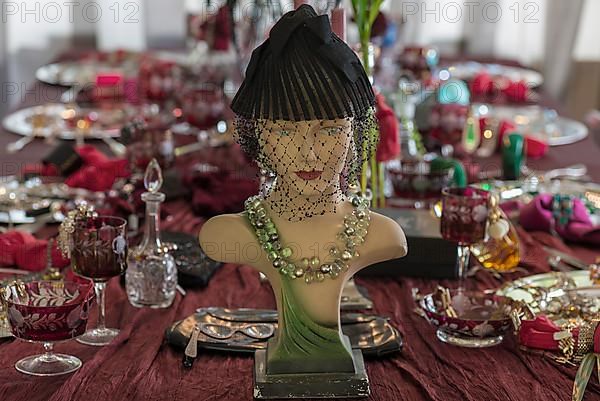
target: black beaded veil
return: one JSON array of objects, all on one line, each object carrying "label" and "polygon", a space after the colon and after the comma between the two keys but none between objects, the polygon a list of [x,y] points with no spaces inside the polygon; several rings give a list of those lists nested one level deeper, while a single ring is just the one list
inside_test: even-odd
[{"label": "black beaded veil", "polygon": [[[244,81],[230,105],[236,116],[235,130],[237,142],[264,169],[274,174],[278,181],[293,175],[294,171],[304,168],[322,169],[324,177],[339,175],[340,185],[325,188],[315,180],[290,179],[285,183],[291,196],[300,196],[308,192],[320,194],[330,200],[332,190],[344,196],[344,187],[354,183],[363,164],[374,151],[376,143],[376,124],[373,111],[374,95],[370,82],[356,54],[331,31],[329,19],[326,15],[318,16],[310,5],[302,5],[296,10],[286,13],[272,28],[269,38],[253,52]],[[312,201],[293,213],[295,221],[323,213],[318,196],[312,196]],[[275,212],[282,212],[286,206],[283,199],[270,203]],[[349,151],[340,153],[349,140]],[[282,152],[281,147],[285,147],[290,151]],[[273,136],[280,139],[273,143]],[[307,141],[312,145],[307,150]]]}]

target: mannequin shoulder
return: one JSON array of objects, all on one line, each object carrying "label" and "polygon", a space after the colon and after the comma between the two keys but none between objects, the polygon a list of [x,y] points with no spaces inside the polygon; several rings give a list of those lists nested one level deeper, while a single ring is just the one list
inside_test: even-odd
[{"label": "mannequin shoulder", "polygon": [[223,240],[234,237],[236,238],[245,237],[249,239],[254,239],[254,232],[243,212],[238,214],[229,214],[219,215],[211,218],[206,222],[202,226],[199,237],[201,243],[207,241],[216,241]]},{"label": "mannequin shoulder", "polygon": [[371,234],[384,247],[394,251],[391,253],[390,258],[399,258],[405,256],[407,253],[407,241],[404,233],[400,225],[392,219],[386,216],[373,212],[371,215],[371,222],[369,230]]},{"label": "mannequin shoulder", "polygon": [[199,242],[201,247],[208,256],[215,260],[223,261],[222,252],[223,250],[235,253],[234,249],[242,249],[245,245],[256,242],[255,233],[243,213],[238,214],[228,214],[216,216],[205,222],[200,231],[199,236]]}]

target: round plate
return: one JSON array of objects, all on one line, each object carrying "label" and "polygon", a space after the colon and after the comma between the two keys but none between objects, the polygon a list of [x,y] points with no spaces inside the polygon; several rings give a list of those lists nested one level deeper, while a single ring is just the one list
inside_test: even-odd
[{"label": "round plate", "polygon": [[[51,85],[72,86],[83,86],[95,84],[97,74],[106,71],[120,73],[124,76],[126,72],[130,72],[136,73],[138,68],[140,58],[139,55],[132,54],[118,63],[110,63],[93,59],[84,59],[76,61],[66,61],[44,65],[36,70],[36,78],[40,81]],[[181,65],[187,65],[188,63],[186,54],[181,52],[160,51],[152,54],[157,58],[167,61],[172,61]]]},{"label": "round plate", "polygon": [[[594,286],[589,277],[589,271],[578,270],[570,272],[555,272],[539,274],[525,277],[507,283],[498,290],[496,294],[508,297],[518,301],[522,301],[530,306],[534,300],[532,295],[522,288],[530,286],[545,288],[549,288],[556,284],[562,275],[574,281],[577,288],[586,288]],[[548,294],[553,296],[560,296],[564,294],[563,290],[557,290],[557,294]],[[539,309],[532,307],[533,312],[538,313]]]},{"label": "round plate", "polygon": [[[555,115],[555,111],[535,105],[527,106],[513,106],[482,104],[474,104],[473,109],[478,111],[482,115],[490,115],[502,119],[507,119],[515,122],[516,126],[523,126],[525,132],[530,131],[535,133],[544,131],[544,115]],[[545,134],[545,138],[550,146],[557,146],[571,144],[585,139],[588,135],[588,128],[581,122],[568,118],[556,115],[556,119],[551,123],[555,126],[549,133]]]},{"label": "round plate", "polygon": [[[94,83],[96,76],[100,69],[104,69],[108,68],[97,64],[86,62],[61,62],[45,65],[38,68],[35,75],[38,80],[45,83],[53,85],[70,86],[84,86]],[[118,71],[118,68],[111,68],[111,71]]]},{"label": "round plate", "polygon": [[455,63],[445,67],[450,73],[452,77],[465,80],[468,80],[472,78],[477,74],[486,70],[491,76],[502,76],[515,81],[525,80],[529,87],[534,88],[540,86],[543,82],[543,78],[542,74],[534,70],[518,67],[508,66],[497,64],[485,64],[472,61]]},{"label": "round plate", "polygon": [[586,138],[588,134],[588,128],[581,122],[571,119],[563,117],[558,117],[557,122],[557,129],[548,139],[549,146],[555,146],[571,144],[582,140]]},{"label": "round plate", "polygon": [[[37,106],[19,110],[5,117],[2,123],[3,128],[8,131],[24,136],[33,135],[40,137],[50,137],[55,131],[57,138],[72,140],[76,138],[76,133],[72,128],[67,127],[60,114],[68,108],[63,104],[55,104],[51,103],[43,106]],[[97,123],[93,125],[89,132],[84,136],[87,138],[95,138],[99,139],[109,137],[120,137],[120,129],[128,114],[127,110],[120,109],[112,111],[93,110],[97,112],[99,121],[108,121],[103,124]],[[43,112],[52,124],[49,124],[34,134],[32,125],[30,121],[33,115]],[[111,115],[108,113],[123,113],[121,117]],[[83,113],[87,110],[82,109]]]}]

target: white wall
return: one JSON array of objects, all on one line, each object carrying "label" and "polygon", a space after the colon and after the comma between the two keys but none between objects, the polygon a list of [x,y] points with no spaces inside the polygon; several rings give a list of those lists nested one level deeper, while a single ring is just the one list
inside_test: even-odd
[{"label": "white wall", "polygon": [[440,45],[443,47],[449,44],[457,45],[463,35],[464,15],[463,1],[439,0],[390,0],[389,7],[391,14],[401,16],[404,24],[401,34],[403,43],[419,45]]},{"label": "white wall", "polygon": [[540,63],[543,59],[544,55],[546,16],[547,7],[546,0],[498,0],[503,13],[501,18],[497,24],[497,30],[495,36],[494,51],[494,55],[498,57],[517,60],[526,65],[532,65]]},{"label": "white wall", "polygon": [[543,58],[546,0],[390,0],[389,10],[392,14],[403,15],[405,24],[401,32],[403,43],[423,45],[438,45],[442,52],[455,49],[463,39],[468,41],[468,48],[476,54],[515,59],[525,64],[536,64]]},{"label": "white wall", "polygon": [[44,2],[9,2],[3,2],[2,22],[6,29],[7,47],[8,53],[15,53],[22,49],[38,50],[42,49],[53,50],[61,50],[66,47],[73,32],[73,25],[70,20],[68,7],[53,7],[61,4],[55,1],[51,7]]},{"label": "white wall", "polygon": [[[146,34],[149,47],[173,47],[178,45],[182,48],[185,42],[186,28],[186,19],[185,0],[145,0]],[[201,4],[201,1],[196,2]]]},{"label": "white wall", "polygon": [[[147,48],[146,27],[145,29],[146,20],[145,1],[141,0],[96,0],[103,11],[103,15],[95,24],[97,45],[100,50],[109,51],[119,49],[123,49],[133,51],[142,51]],[[172,0],[162,0],[166,3],[170,3]]]},{"label": "white wall", "polygon": [[[0,84],[2,87],[7,83],[6,65],[5,63],[7,58],[6,55],[6,34],[5,30],[6,24],[0,22]],[[5,99],[0,99],[0,119],[4,117],[8,110],[8,106],[4,100]],[[0,7],[2,7],[4,0],[0,0]],[[5,92],[3,89],[1,92]]]},{"label": "white wall", "polygon": [[574,58],[578,61],[600,61],[600,23],[597,21],[600,16],[600,1],[596,0],[587,0],[582,11],[582,18],[580,22],[579,29],[574,51]]},{"label": "white wall", "polygon": [[[4,23],[0,23],[0,71],[3,67],[2,64],[5,60],[6,56],[5,54],[6,50],[6,24]],[[3,6],[4,0],[0,0],[0,8],[1,10]]]},{"label": "white wall", "polygon": [[[35,72],[38,67],[54,60],[57,56],[70,48],[74,29],[71,14],[68,8],[61,7],[59,2],[21,1],[3,1],[2,6],[2,11],[0,15],[5,43],[5,55],[3,84],[15,87],[3,95],[4,112],[15,107],[25,101],[38,103],[46,100],[41,93],[34,91],[35,77]],[[14,92],[14,88],[19,89]]]}]

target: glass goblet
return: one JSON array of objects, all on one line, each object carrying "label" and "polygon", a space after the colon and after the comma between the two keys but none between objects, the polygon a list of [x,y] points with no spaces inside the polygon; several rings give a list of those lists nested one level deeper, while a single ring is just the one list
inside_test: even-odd
[{"label": "glass goblet", "polygon": [[461,289],[468,268],[470,251],[469,246],[483,240],[485,236],[488,213],[488,208],[489,192],[481,189],[470,187],[464,188],[444,188],[442,191],[442,203],[441,234],[444,239],[458,243],[457,254],[457,263]]},{"label": "glass goblet", "polygon": [[98,216],[77,221],[74,227],[73,238],[73,248],[71,255],[74,273],[93,280],[99,310],[97,327],[88,331],[76,340],[87,345],[101,346],[110,343],[118,334],[120,330],[113,328],[106,328],[105,323],[105,290],[107,281],[111,278],[123,274],[126,269],[127,254],[126,221],[120,217]]},{"label": "glass goblet", "polygon": [[93,297],[92,282],[83,283],[56,281],[36,281],[27,283],[14,283],[4,288],[2,292],[2,298],[6,306],[9,324],[13,335],[19,339],[31,342],[41,342],[45,350],[44,354],[26,357],[16,362],[15,368],[22,373],[38,376],[52,376],[70,373],[78,369],[83,363],[75,356],[53,353],[53,342],[68,340],[84,333],[88,318],[88,311]]}]

